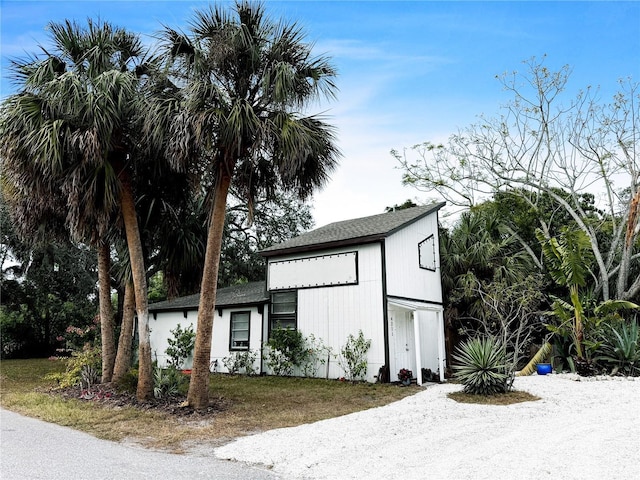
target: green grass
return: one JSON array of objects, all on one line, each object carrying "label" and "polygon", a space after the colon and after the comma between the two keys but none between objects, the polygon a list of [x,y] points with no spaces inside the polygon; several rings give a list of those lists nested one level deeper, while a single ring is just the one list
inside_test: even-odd
[{"label": "green grass", "polygon": [[400,387],[396,385],[340,382],[333,380],[273,377],[251,377],[216,374],[211,377],[210,396],[222,409],[213,416],[202,416],[196,413],[188,416],[176,416],[163,411],[145,410],[130,406],[114,407],[108,404],[62,398],[48,393],[55,384],[45,379],[47,374],[64,371],[65,361],[35,360],[5,360],[0,363],[0,403],[2,407],[27,415],[87,432],[100,438],[119,441],[126,439],[151,447],[181,452],[184,446],[195,443],[217,445],[239,436],[275,428],[299,425],[384,405],[421,391],[418,387]]}]

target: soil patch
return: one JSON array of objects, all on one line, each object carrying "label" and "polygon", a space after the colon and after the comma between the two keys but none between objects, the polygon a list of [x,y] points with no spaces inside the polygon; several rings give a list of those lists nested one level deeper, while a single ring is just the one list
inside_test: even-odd
[{"label": "soil patch", "polygon": [[511,391],[505,393],[493,395],[483,395],[471,394],[463,392],[453,392],[446,395],[457,402],[464,403],[490,405],[508,405],[525,402],[540,400],[540,397],[531,394],[523,391]]},{"label": "soil patch", "polygon": [[115,408],[130,407],[145,411],[154,411],[178,417],[200,421],[212,418],[228,409],[231,405],[230,401],[221,397],[217,398],[210,398],[209,405],[206,409],[195,409],[186,404],[186,395],[174,395],[161,398],[156,398],[143,402],[139,402],[134,394],[118,390],[113,384],[94,385],[89,389],[83,389],[79,386],[64,388],[53,388],[48,390],[48,394],[68,399],[76,399],[82,401],[96,403],[108,408]]}]

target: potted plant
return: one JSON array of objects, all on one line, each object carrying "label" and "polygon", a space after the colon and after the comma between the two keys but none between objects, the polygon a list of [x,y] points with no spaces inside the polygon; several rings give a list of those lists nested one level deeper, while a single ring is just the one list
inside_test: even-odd
[{"label": "potted plant", "polygon": [[413,375],[412,371],[404,368],[402,368],[398,373],[398,378],[401,383],[406,386],[410,385],[411,381],[412,381]]}]

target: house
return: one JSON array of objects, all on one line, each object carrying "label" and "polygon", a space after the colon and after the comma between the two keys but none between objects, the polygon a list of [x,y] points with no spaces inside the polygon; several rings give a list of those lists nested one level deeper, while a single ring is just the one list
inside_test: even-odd
[{"label": "house", "polygon": [[[261,251],[266,260],[266,281],[220,289],[217,296],[211,355],[213,367],[225,372],[223,359],[233,352],[252,350],[259,351],[274,327],[296,328],[305,336],[313,336],[338,355],[349,335],[357,336],[360,331],[372,342],[367,355],[368,367],[366,380],[376,382],[379,372],[389,372],[388,380],[394,381],[401,368],[411,369],[418,384],[422,384],[422,370],[429,369],[444,381],[445,357],[443,311],[438,235],[438,212],[445,203],[436,203],[327,225]],[[167,360],[163,356],[171,330],[178,323],[195,325],[197,317],[198,295],[151,305],[151,343],[160,363]],[[331,356],[316,376],[337,378],[345,375],[336,356]],[[259,353],[255,366],[263,373],[270,373]]]}]

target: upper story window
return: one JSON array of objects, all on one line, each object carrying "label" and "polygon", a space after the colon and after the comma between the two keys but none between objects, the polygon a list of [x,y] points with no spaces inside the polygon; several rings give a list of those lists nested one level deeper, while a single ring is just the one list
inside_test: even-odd
[{"label": "upper story window", "polygon": [[425,239],[418,244],[419,262],[420,268],[432,271],[436,271],[436,252],[435,239],[434,235],[431,235]]},{"label": "upper story window", "polygon": [[270,313],[270,331],[277,327],[294,329],[297,328],[297,290],[293,290],[289,291],[272,292],[271,296]]},{"label": "upper story window", "polygon": [[230,350],[249,350],[250,330],[250,311],[244,311],[242,312],[231,312],[230,345]]}]

